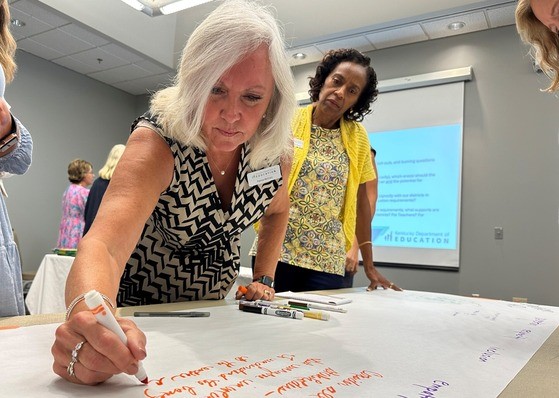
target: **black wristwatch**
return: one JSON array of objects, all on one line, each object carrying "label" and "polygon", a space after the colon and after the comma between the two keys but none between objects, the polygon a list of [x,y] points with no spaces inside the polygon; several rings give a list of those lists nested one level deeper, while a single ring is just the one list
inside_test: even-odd
[{"label": "black wristwatch", "polygon": [[258,282],[267,286],[271,288],[274,288],[274,279],[270,277],[265,275],[253,280],[253,282]]}]

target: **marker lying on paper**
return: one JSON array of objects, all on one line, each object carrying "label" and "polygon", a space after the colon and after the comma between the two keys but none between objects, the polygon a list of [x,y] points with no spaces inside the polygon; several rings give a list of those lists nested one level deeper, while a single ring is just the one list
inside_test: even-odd
[{"label": "marker lying on paper", "polygon": [[288,303],[289,305],[308,309],[326,310],[327,311],[339,312],[343,313],[347,312],[347,310],[341,307],[331,306],[333,305],[324,305],[312,303],[305,302],[293,301],[289,300]]},{"label": "marker lying on paper", "polygon": [[21,326],[15,325],[9,325],[5,326],[0,326],[0,330],[4,330],[15,329],[19,328]]},{"label": "marker lying on paper", "polygon": [[[100,293],[95,290],[92,290],[85,294],[85,302],[99,323],[116,334],[125,345],[127,345],[127,338],[111,311],[110,311]],[[147,385],[148,377],[140,361],[138,361],[138,373],[134,376],[143,383]]]},{"label": "marker lying on paper", "polygon": [[188,312],[134,312],[134,317],[209,317],[211,312],[202,312],[190,311]]},{"label": "marker lying on paper", "polygon": [[309,318],[327,321],[330,319],[330,314],[324,312],[318,311],[311,311],[305,308],[294,306],[289,306],[292,308],[297,310],[298,309],[302,310],[303,314],[304,317]]},{"label": "marker lying on paper", "polygon": [[239,309],[245,312],[249,312],[262,314],[285,318],[299,319],[303,319],[304,316],[302,311],[281,308],[277,308],[266,306],[260,306],[251,302],[241,301],[239,304]]},{"label": "marker lying on paper", "polygon": [[285,309],[292,310],[292,309],[297,310],[301,310],[304,317],[309,318],[327,321],[330,319],[330,314],[319,311],[311,311],[306,307],[302,306],[288,305],[282,304],[278,302],[274,302],[262,300],[257,300],[253,302],[255,305],[273,308]]}]

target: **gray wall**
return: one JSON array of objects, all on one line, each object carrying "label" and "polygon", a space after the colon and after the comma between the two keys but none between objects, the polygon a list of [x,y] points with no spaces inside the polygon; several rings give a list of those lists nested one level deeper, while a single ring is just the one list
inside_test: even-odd
[{"label": "gray wall", "polygon": [[[474,80],[465,84],[465,101],[461,249],[459,272],[381,267],[381,272],[404,289],[422,290],[464,295],[479,294],[485,297],[510,300],[514,297],[525,297],[530,302],[559,306],[559,219],[559,154],[558,141],[559,119],[559,102],[555,96],[540,92],[547,84],[546,77],[534,73],[525,48],[520,42],[514,27],[510,26],[471,34],[377,51],[369,53],[380,80],[419,74],[467,66],[473,66]],[[316,64],[294,68],[298,92],[308,91],[308,76],[313,75]],[[494,240],[494,226],[504,227],[504,240]],[[361,269],[354,286],[366,286],[367,281]],[[248,231],[243,238],[244,249],[251,243],[252,231]]]},{"label": "gray wall", "polygon": [[104,163],[111,147],[118,143],[126,143],[130,125],[143,105],[136,97],[19,50],[17,54],[18,71],[15,80],[7,87],[5,97],[12,107],[13,114],[21,120],[33,136],[34,148],[32,167],[25,175],[8,178],[4,182],[9,195],[7,204],[12,224],[18,236],[24,271],[31,272],[36,271],[44,255],[50,252],[56,245],[61,214],[61,195],[69,183],[67,179],[67,165],[73,158],[82,158],[92,163],[96,175]]}]

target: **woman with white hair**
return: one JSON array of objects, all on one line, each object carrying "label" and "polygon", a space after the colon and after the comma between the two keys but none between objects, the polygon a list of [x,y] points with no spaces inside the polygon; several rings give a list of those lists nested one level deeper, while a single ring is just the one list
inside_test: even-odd
[{"label": "woman with white hair", "polygon": [[82,239],[66,285],[67,321],[58,328],[52,351],[54,358],[54,372],[70,382],[95,385],[120,372],[134,374],[145,355],[146,337],[131,320],[118,320],[129,341],[126,347],[113,335],[115,350],[97,350],[97,343],[105,330],[99,327],[84,302],[84,294],[93,289],[103,294],[108,305],[140,305],[204,299],[223,299],[232,287],[240,266],[239,242],[242,231],[260,219],[260,246],[255,265],[254,281],[244,296],[248,299],[273,299],[274,291],[268,282],[273,277],[288,218],[289,204],[285,181],[289,174],[292,145],[289,123],[295,104],[293,81],[285,52],[283,39],[274,17],[262,6],[242,0],[227,0],[212,12],[191,35],[184,49],[175,84],[156,93],[151,102],[150,111],[133,123],[132,132],[91,229]]}]

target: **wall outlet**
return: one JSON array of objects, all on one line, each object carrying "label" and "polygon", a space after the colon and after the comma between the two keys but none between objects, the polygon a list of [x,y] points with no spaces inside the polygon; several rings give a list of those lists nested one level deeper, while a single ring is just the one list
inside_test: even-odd
[{"label": "wall outlet", "polygon": [[513,302],[520,303],[527,303],[528,301],[528,299],[524,297],[513,297],[512,300]]},{"label": "wall outlet", "polygon": [[503,228],[501,227],[495,227],[494,230],[494,239],[498,240],[502,240],[503,238]]}]

